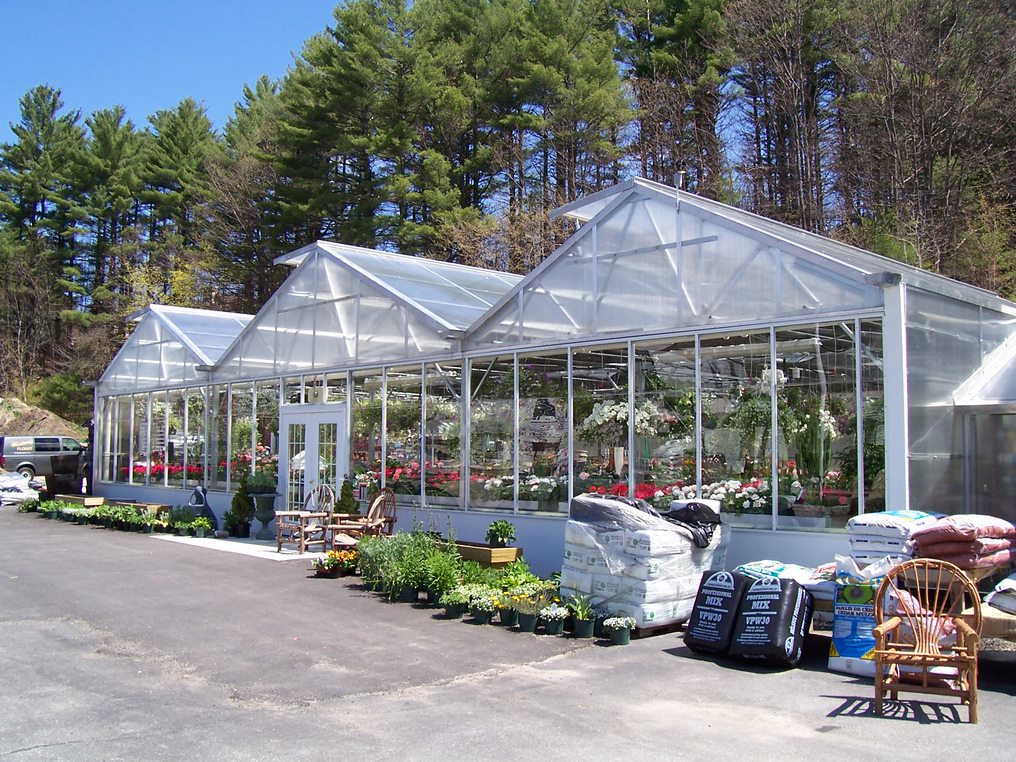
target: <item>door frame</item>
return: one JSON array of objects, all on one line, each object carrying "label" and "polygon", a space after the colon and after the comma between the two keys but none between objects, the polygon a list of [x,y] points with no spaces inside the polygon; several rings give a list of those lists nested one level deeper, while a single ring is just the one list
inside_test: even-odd
[{"label": "door frame", "polygon": [[[336,424],[336,485],[330,485],[338,492],[342,477],[349,471],[349,424],[347,402],[312,405],[287,405],[280,410],[279,423],[279,486],[282,499],[282,510],[302,509],[307,493],[318,485],[319,463],[319,424]],[[305,425],[304,454],[304,472],[303,493],[298,500],[291,500],[290,487],[289,448],[290,425]],[[313,479],[305,477],[309,470],[314,473]]]}]

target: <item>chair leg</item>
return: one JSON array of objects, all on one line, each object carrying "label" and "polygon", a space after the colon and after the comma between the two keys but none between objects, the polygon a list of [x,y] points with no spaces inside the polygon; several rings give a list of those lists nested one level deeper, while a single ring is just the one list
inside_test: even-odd
[{"label": "chair leg", "polygon": [[874,712],[877,716],[882,716],[883,712],[884,690],[883,680],[881,675],[881,671],[879,665],[876,665],[875,687]]}]

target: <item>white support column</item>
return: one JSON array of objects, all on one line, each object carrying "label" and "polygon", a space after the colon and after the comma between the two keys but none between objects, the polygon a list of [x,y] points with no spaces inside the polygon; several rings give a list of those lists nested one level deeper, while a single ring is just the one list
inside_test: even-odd
[{"label": "white support column", "polygon": [[883,287],[885,310],[885,318],[883,324],[885,439],[885,484],[887,509],[898,510],[910,508],[909,497],[909,457],[906,318],[906,292],[903,283]]}]

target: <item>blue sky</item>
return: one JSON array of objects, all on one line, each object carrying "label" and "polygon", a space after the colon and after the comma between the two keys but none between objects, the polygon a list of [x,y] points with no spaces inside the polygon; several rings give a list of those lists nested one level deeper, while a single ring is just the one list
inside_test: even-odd
[{"label": "blue sky", "polygon": [[33,86],[44,83],[61,90],[66,109],[80,109],[83,119],[95,110],[121,104],[137,126],[145,126],[148,116],[158,110],[171,108],[188,95],[206,106],[208,116],[220,132],[242,93],[242,86],[265,74],[276,80],[284,74],[305,40],[332,23],[332,11],[339,0],[171,0],[167,2],[111,0],[0,0],[0,24],[4,29],[0,53],[0,143],[13,139],[9,124],[20,120],[18,99]]}]

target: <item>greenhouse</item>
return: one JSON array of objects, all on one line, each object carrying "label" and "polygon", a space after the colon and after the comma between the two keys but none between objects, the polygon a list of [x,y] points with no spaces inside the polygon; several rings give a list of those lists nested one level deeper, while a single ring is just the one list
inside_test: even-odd
[{"label": "greenhouse", "polygon": [[182,504],[193,486],[205,483],[220,517],[237,485],[254,470],[279,474],[278,508],[300,508],[306,489],[350,478],[364,497],[384,485],[399,495],[399,526],[417,524],[479,540],[491,519],[508,515],[536,569],[560,566],[564,521],[572,495],[590,491],[634,495],[663,507],[679,497],[717,498],[734,533],[731,561],[770,556],[806,564],[829,559],[849,516],[890,507],[1011,515],[1015,485],[1008,464],[1016,438],[1016,306],[994,294],[660,184],[637,178],[561,207],[554,214],[574,222],[573,235],[526,277],[321,241],[276,260],[294,271],[255,317],[154,305],[136,316],[137,327],[96,385],[94,470],[98,495]]}]

